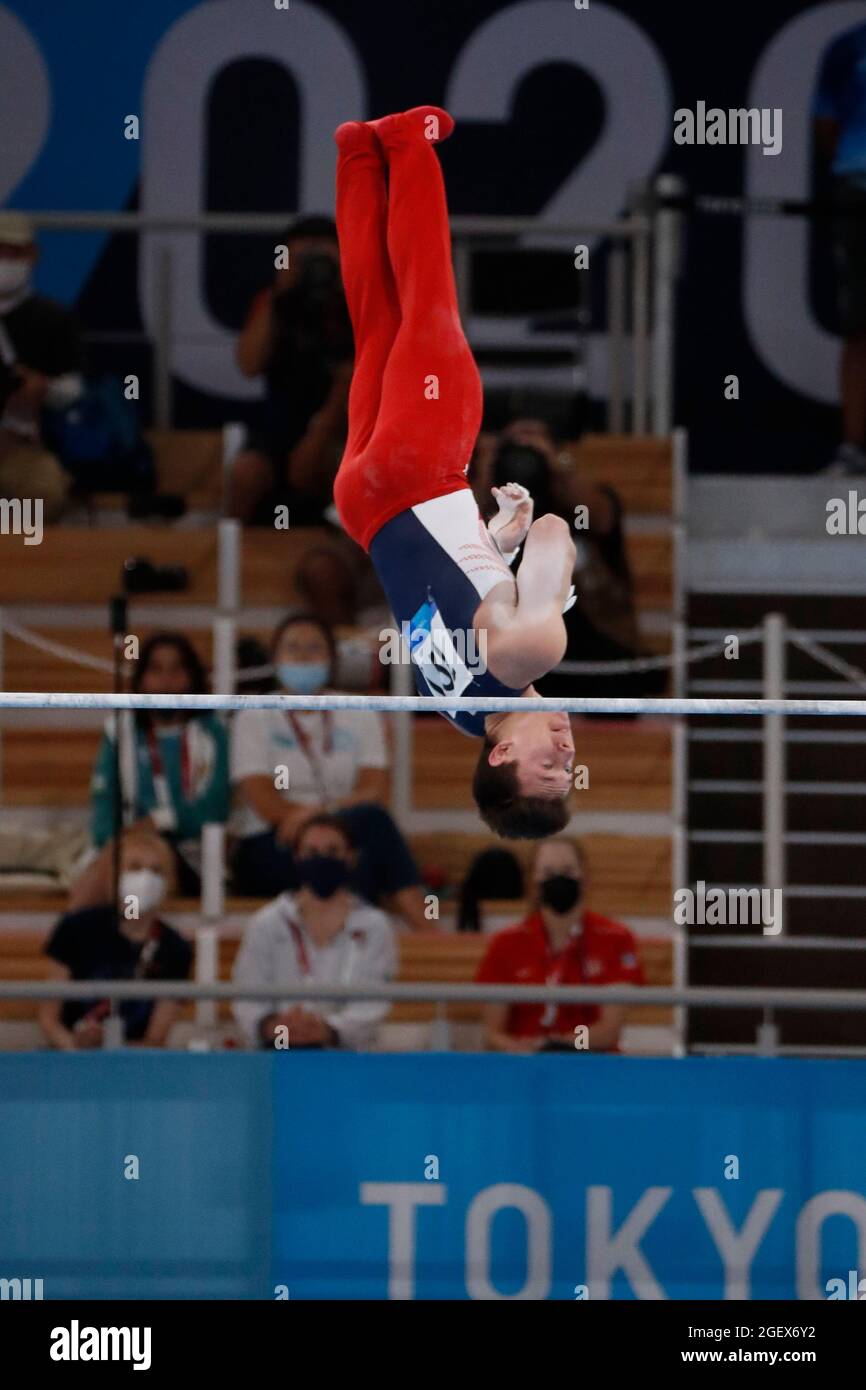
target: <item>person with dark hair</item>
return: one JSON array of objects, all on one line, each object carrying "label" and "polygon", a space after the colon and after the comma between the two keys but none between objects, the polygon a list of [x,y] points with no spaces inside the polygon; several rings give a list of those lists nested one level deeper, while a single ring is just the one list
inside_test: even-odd
[{"label": "person with dark hair", "polygon": [[298,830],[292,844],[296,869],[296,889],[282,894],[250,918],[232,973],[235,984],[272,987],[273,1000],[236,1000],[232,1009],[247,1045],[289,1051],[300,1048],[369,1048],[374,1043],[377,1027],[388,1011],[389,1004],[362,1000],[291,1003],[291,986],[321,984],[326,997],[328,985],[385,983],[396,973],[396,952],[392,928],[384,913],[357,898],[350,887],[357,856],[351,833],[342,819],[321,813],[308,819]]},{"label": "person with dark hair", "polygon": [[[383,804],[388,789],[388,754],[381,714],[373,710],[324,712],[241,710],[232,727],[231,778],[239,790],[241,803],[232,822],[237,842],[233,868],[237,890],[251,896],[271,896],[297,886],[297,868],[292,847],[298,828],[314,814],[333,813],[344,823],[360,848],[354,875],[355,888],[371,902],[382,902],[417,930],[429,929],[419,873],[407,843]],[[274,669],[281,688],[291,695],[316,694],[333,688],[337,649],[331,628],[310,614],[296,614],[285,619],[275,631],[272,648]]]},{"label": "person with dark hair", "polygon": [[58,520],[65,506],[71,480],[57,457],[44,446],[43,427],[47,411],[61,410],[78,400],[83,390],[83,351],[78,327],[72,313],[64,306],[33,292],[33,273],[39,255],[33,224],[19,212],[0,211],[0,492],[5,499],[40,499],[46,523]]},{"label": "person with dark hair", "polygon": [[[447,113],[431,105],[371,122],[348,122],[337,129],[337,217],[344,282],[355,335],[356,361],[349,403],[349,437],[334,487],[335,504],[345,529],[371,556],[408,649],[420,693],[454,698],[446,716],[462,731],[485,739],[476,786],[481,814],[496,831],[540,838],[560,830],[572,781],[573,743],[568,719],[544,712],[483,716],[472,711],[472,697],[533,697],[533,683],[560,661],[567,645],[562,613],[569,603],[574,547],[568,523],[551,513],[532,522],[533,501],[524,487],[509,484],[493,489],[500,512],[485,528],[466,477],[482,414],[481,380],[460,322],[454,280],[445,189],[433,143],[450,135],[454,123]],[[508,565],[525,539],[524,557],[516,581]]]},{"label": "person with dark hair", "polygon": [[[113,718],[108,720],[98,752],[91,784],[91,838],[98,852],[70,891],[70,905],[79,908],[106,900],[109,888],[117,793],[116,770],[119,766],[123,824],[148,827],[164,837],[175,853],[180,893],[192,897],[200,892],[199,869],[201,831],[206,823],[227,821],[230,808],[228,737],[224,724],[213,713],[176,709],[125,711],[119,717],[120,747],[116,752]],[[206,693],[207,679],[200,657],[187,637],[174,631],[159,631],[143,643],[131,682],[132,692],[176,695]]]},{"label": "person with dark hair", "polygon": [[319,524],[331,500],[332,485],[346,431],[346,405],[352,369],[352,337],[340,275],[339,254],[335,223],[328,217],[310,216],[297,219],[284,233],[282,243],[288,250],[288,265],[275,271],[272,284],[255,298],[237,344],[237,360],[245,377],[264,377],[266,391],[262,425],[252,433],[244,449],[233,462],[228,513],[248,523],[258,520],[273,523],[273,506],[288,505],[292,526]]},{"label": "person with dark hair", "polygon": [[[644,978],[632,933],[624,926],[585,908],[587,873],[584,851],[579,843],[559,838],[538,846],[530,874],[531,913],[521,924],[494,934],[476,973],[477,982],[492,984],[644,984]],[[617,1051],[628,1011],[626,1005],[562,1005],[539,1003],[510,1005],[500,1004],[485,1005],[483,1015],[485,1045],[491,1050],[514,1053],[560,1050],[575,1052]]]}]

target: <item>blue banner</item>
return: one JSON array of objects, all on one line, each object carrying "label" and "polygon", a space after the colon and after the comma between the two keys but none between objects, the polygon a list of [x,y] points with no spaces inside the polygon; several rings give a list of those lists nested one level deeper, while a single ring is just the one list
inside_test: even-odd
[{"label": "blue banner", "polygon": [[42,1280],[44,1298],[277,1298],[776,1299],[856,1297],[866,1249],[866,1116],[863,1105],[866,1065],[858,1062],[443,1055],[163,1055],[142,1052],[101,1056],[9,1055],[0,1058],[0,1280]]}]

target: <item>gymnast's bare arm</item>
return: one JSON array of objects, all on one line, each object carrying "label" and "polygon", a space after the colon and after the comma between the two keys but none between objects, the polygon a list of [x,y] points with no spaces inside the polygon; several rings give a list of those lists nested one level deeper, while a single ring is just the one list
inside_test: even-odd
[{"label": "gymnast's bare arm", "polygon": [[523,557],[516,579],[516,603],[513,586],[499,585],[489,594],[476,616],[475,627],[487,629],[487,666],[493,676],[512,688],[523,689],[544,675],[561,661],[566,650],[567,638],[562,609],[570,590],[575,557],[575,549],[568,523],[554,514],[548,514],[533,522],[526,539]]}]

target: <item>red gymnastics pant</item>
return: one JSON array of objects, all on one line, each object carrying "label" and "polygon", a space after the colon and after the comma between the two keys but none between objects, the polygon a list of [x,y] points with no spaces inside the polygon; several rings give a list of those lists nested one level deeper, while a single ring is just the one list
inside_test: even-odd
[{"label": "red gymnastics pant", "polygon": [[337,218],[343,279],[355,337],[355,368],[350,392],[347,446],[334,484],[334,501],[346,530],[365,550],[386,521],[421,502],[467,488],[466,471],[481,423],[482,391],[478,372],[460,322],[452,264],[447,205],[440,163],[417,111],[378,122],[376,136],[368,125],[353,126],[351,139],[341,144],[337,167]]}]

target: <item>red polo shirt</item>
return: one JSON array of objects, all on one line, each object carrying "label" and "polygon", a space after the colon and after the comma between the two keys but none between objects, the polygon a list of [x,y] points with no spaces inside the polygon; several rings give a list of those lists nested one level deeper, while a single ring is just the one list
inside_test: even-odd
[{"label": "red polo shirt", "polygon": [[[585,911],[582,930],[574,934],[560,954],[553,950],[540,912],[536,912],[519,925],[494,934],[475,976],[478,982],[501,984],[608,984],[619,983],[644,984],[644,977],[632,933],[624,926],[593,912]],[[600,1005],[547,1005],[540,1003],[512,1005],[507,1015],[505,1031],[513,1037],[535,1037],[545,1034],[570,1034],[579,1025],[593,1025],[600,1016]]]}]

